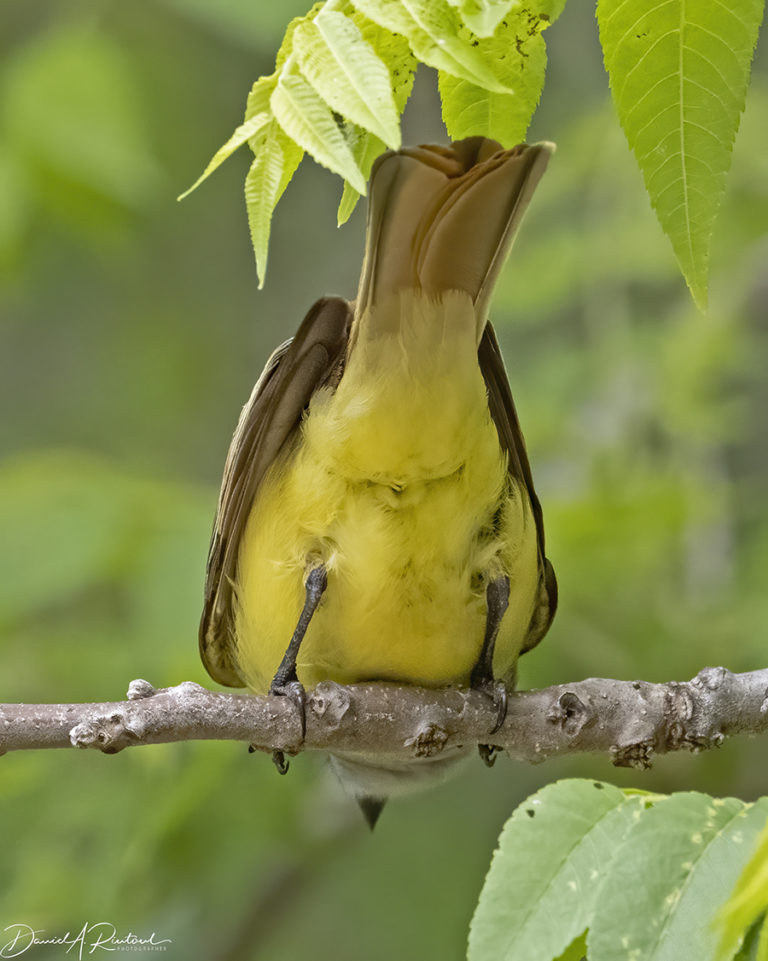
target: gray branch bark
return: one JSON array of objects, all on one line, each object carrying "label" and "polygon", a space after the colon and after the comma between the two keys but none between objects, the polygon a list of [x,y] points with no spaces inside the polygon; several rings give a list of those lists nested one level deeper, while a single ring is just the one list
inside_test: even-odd
[{"label": "gray branch bark", "polygon": [[307,694],[305,739],[295,705],[286,697],[241,695],[213,692],[189,681],[159,691],[143,679],[131,682],[127,701],[105,703],[0,705],[0,753],[17,750],[76,747],[115,753],[129,746],[187,740],[241,740],[258,750],[294,753],[300,749],[375,753],[402,760],[434,756],[447,748],[490,741],[514,759],[533,762],[565,753],[608,753],[616,765],[648,768],[654,755],[682,749],[698,751],[719,746],[727,736],[768,731],[768,668],[736,675],[721,667],[703,669],[692,681],[660,683],[591,679],[544,689],[510,693],[507,716],[500,730],[489,738],[497,712],[490,698],[479,691],[451,689],[434,690],[380,683],[344,686],[324,681]]}]

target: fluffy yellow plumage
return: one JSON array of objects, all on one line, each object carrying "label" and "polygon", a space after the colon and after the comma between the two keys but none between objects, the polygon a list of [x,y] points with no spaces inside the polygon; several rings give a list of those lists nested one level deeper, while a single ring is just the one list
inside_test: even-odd
[{"label": "fluffy yellow plumage", "polygon": [[[474,307],[468,295],[453,291],[437,301],[407,291],[376,307],[376,314],[396,313],[399,325],[363,318],[355,347],[337,390],[322,389],[313,396],[299,435],[272,466],[262,484],[241,541],[236,594],[237,662],[250,689],[266,692],[302,610],[307,563],[323,562],[329,575],[325,599],[311,620],[298,660],[298,676],[306,686],[328,678],[338,681],[389,680],[432,686],[466,684],[481,649],[486,613],[484,572],[507,570],[516,586],[496,644],[495,675],[503,678],[511,672],[527,631],[538,586],[536,532],[528,500],[515,491],[489,410],[485,385],[478,365]],[[501,500],[503,517],[493,517]]]}]

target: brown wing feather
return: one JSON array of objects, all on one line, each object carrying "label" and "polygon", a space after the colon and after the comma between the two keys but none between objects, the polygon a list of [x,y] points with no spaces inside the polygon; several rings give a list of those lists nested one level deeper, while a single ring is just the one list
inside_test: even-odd
[{"label": "brown wing feather", "polygon": [[524,653],[536,645],[546,633],[554,617],[557,605],[557,583],[553,568],[546,556],[542,509],[535,491],[524,441],[498,342],[491,324],[487,322],[478,350],[478,360],[486,384],[490,413],[497,429],[501,445],[508,454],[508,471],[515,480],[523,483],[529,495],[537,531],[540,573],[539,598],[522,651]]},{"label": "brown wing feather", "polygon": [[342,361],[347,344],[352,313],[350,303],[340,298],[322,298],[311,308],[294,338],[284,344],[272,355],[241,415],[227,458],[207,564],[204,607],[199,633],[201,658],[210,675],[221,684],[236,687],[244,686],[234,658],[233,591],[240,542],[255,494],[268,468],[300,423],[302,415],[313,393],[329,379]]}]

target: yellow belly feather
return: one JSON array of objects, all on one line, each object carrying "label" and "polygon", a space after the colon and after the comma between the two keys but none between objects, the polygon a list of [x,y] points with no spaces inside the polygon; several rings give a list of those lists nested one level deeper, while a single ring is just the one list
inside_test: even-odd
[{"label": "yellow belly feather", "polygon": [[538,582],[536,534],[528,498],[510,480],[488,408],[485,387],[477,361],[477,334],[472,305],[467,295],[449,293],[438,306],[409,292],[377,307],[373,315],[362,319],[339,389],[317,391],[295,441],[271,467],[260,488],[241,542],[236,587],[237,658],[243,676],[252,690],[264,693],[282,658],[303,606],[305,574],[319,560],[328,570],[328,588],[310,624],[298,658],[298,676],[307,687],[327,678],[343,683],[374,679],[435,686],[466,683],[482,645],[486,617],[485,578],[505,572],[511,579],[511,598],[497,643],[494,670],[501,679],[511,673],[527,630]]}]

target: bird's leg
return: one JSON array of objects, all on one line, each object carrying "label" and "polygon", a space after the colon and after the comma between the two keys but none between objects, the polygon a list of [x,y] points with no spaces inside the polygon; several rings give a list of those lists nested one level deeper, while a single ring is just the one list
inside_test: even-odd
[{"label": "bird's leg", "polygon": [[[304,605],[292,637],[281,662],[270,684],[269,693],[289,697],[299,712],[301,720],[301,735],[303,740],[306,729],[305,702],[305,691],[297,675],[297,659],[301,645],[312,618],[320,602],[327,585],[327,573],[324,565],[318,565],[310,570],[305,583],[305,598]],[[280,774],[286,774],[289,765],[282,750],[274,750],[272,754],[272,758]]]},{"label": "bird's leg", "polygon": [[[489,733],[494,734],[499,730],[505,718],[507,710],[507,692],[504,683],[494,681],[493,670],[493,659],[496,641],[502,620],[508,606],[510,593],[510,582],[508,577],[500,576],[488,582],[486,590],[487,612],[485,634],[482,649],[470,677],[470,684],[473,689],[480,690],[492,697],[497,710],[496,722]],[[492,745],[483,744],[479,746],[480,756],[487,766],[493,766],[496,750]]]}]

